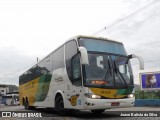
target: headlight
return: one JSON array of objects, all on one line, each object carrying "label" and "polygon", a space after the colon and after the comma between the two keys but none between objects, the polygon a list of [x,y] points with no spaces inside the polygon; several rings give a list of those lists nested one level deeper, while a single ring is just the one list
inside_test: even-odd
[{"label": "headlight", "polygon": [[130,94],[126,97],[131,98],[135,97],[134,96],[134,94]]},{"label": "headlight", "polygon": [[101,97],[102,96],[96,95],[93,94],[92,97],[94,99],[100,99]]},{"label": "headlight", "polygon": [[90,93],[85,93],[85,96],[88,98],[96,99],[100,99],[101,97],[101,96]]}]

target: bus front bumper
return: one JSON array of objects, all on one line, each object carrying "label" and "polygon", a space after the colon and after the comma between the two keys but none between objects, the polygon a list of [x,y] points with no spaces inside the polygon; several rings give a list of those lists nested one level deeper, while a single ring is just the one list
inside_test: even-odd
[{"label": "bus front bumper", "polygon": [[104,109],[117,108],[132,107],[134,106],[135,98],[118,99],[94,99],[86,98],[85,107],[85,109],[93,110],[96,109]]}]

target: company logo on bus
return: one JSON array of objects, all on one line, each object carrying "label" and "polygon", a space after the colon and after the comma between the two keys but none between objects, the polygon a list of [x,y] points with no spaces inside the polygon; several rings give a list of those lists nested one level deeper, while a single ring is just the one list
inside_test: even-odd
[{"label": "company logo on bus", "polygon": [[32,82],[26,85],[25,86],[25,90],[27,90],[33,88],[34,88],[35,84],[36,83]]},{"label": "company logo on bus", "polygon": [[77,98],[80,96],[77,94],[72,96],[71,95],[70,99],[68,99],[71,103],[72,106],[76,106],[77,104]]}]

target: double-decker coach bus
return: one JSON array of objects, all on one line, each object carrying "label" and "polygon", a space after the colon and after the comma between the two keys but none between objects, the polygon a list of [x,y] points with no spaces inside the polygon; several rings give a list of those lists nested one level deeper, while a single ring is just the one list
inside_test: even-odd
[{"label": "double-decker coach bus", "polygon": [[144,65],[142,58],[135,55],[127,55],[124,47],[122,43],[104,38],[99,37],[85,36],[76,36],[69,40],[65,43],[59,47],[50,54],[40,61],[27,71],[19,77],[19,86],[20,104],[24,105],[25,109],[32,109],[36,107],[54,108],[58,110],[70,109],[73,110],[90,110],[94,113],[100,113],[104,112],[107,108],[131,107],[133,106],[135,101],[134,92],[134,82],[133,75],[130,63],[130,59],[134,58],[138,58],[140,65],[140,69],[143,69]]}]

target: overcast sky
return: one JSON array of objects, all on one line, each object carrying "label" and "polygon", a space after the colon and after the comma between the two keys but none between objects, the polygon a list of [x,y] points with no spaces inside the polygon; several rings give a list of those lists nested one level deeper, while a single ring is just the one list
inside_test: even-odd
[{"label": "overcast sky", "polygon": [[138,60],[131,60],[135,81],[136,84],[140,84],[139,75],[139,73],[148,72],[159,72],[160,70],[160,33],[159,35],[160,27],[160,1],[158,0],[152,0],[148,1],[139,7],[138,2],[139,1],[133,0],[129,2],[129,7],[137,6],[139,9],[132,12],[126,16],[119,20],[118,21],[120,22],[117,22],[106,30],[104,30],[97,35],[107,36],[112,38],[123,42],[127,50],[128,54],[134,53],[135,54],[143,57],[145,65],[145,70],[141,71],[139,68]]},{"label": "overcast sky", "polygon": [[[147,4],[155,0],[0,0],[0,59],[0,84],[13,84],[18,85],[18,77],[27,69],[36,63],[36,58],[42,59],[46,55],[55,49],[60,45],[64,43],[69,38],[79,34],[86,35],[91,35],[104,27],[112,24]],[[144,9],[143,11],[126,19],[115,25],[109,28],[107,32],[103,31],[95,35],[107,37],[123,42],[128,51],[132,48],[132,52],[131,50],[130,53],[136,51],[138,45],[138,51],[141,45],[143,45],[145,40],[143,36],[148,35],[147,41],[155,41],[160,37],[158,31],[160,27],[160,23],[151,21],[150,26],[144,21],[151,16],[157,19],[160,15],[158,9],[160,5],[158,2]],[[152,36],[148,36],[150,32],[153,32],[156,39],[152,39]],[[153,31],[156,26],[156,32]],[[138,68],[135,64],[135,69]],[[140,42],[139,38],[141,39],[141,44]],[[157,10],[155,13],[155,9]],[[147,55],[143,55],[144,57]]]}]

